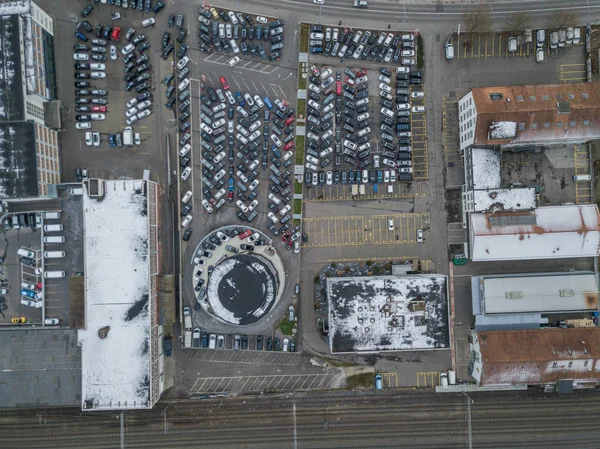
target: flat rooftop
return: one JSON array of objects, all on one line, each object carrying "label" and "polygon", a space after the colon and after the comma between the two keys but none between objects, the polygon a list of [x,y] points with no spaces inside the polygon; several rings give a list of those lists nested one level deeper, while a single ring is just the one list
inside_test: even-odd
[{"label": "flat rooftop", "polygon": [[2,342],[0,346],[0,408],[56,406],[79,406],[81,402],[81,359],[80,348],[77,343],[77,331],[68,329],[36,329],[9,329],[0,331]]},{"label": "flat rooftop", "polygon": [[347,277],[329,278],[327,282],[329,305],[330,349],[332,353],[363,352],[436,349],[449,347],[447,292],[447,277],[439,275],[412,275],[408,276]]},{"label": "flat rooftop", "polygon": [[[150,394],[150,347],[149,274],[148,241],[149,228],[145,182],[137,180],[113,180],[105,181],[105,195],[99,198],[91,198],[84,192],[84,198],[85,304],[85,329],[79,331],[79,341],[82,346],[82,409],[106,409],[145,408],[149,406]],[[105,338],[100,337],[103,330],[106,334]]]}]

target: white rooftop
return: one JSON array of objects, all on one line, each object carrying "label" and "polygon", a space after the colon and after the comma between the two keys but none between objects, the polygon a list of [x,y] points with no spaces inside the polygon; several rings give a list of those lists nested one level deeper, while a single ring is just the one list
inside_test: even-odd
[{"label": "white rooftop", "polygon": [[544,313],[598,310],[598,288],[595,273],[572,274],[568,273],[549,273],[540,275],[522,276],[481,277],[480,284],[482,291],[482,308],[485,314],[510,313],[528,313],[535,312]]},{"label": "white rooftop", "polygon": [[600,244],[600,216],[596,205],[570,205],[564,206],[541,207],[531,211],[492,213],[471,213],[471,256],[474,261],[480,261],[585,257],[597,256]]},{"label": "white rooftop", "polygon": [[330,350],[335,353],[368,351],[413,350],[444,348],[449,346],[447,297],[446,290],[446,277],[438,275],[412,275],[410,276],[344,277],[327,279],[327,285],[329,304]]},{"label": "white rooftop", "polygon": [[535,188],[517,188],[513,189],[476,190],[474,190],[474,210],[478,212],[491,210],[522,210],[533,209],[537,206]]},{"label": "white rooftop", "polygon": [[472,148],[471,152],[473,180],[474,189],[498,189],[501,185],[500,156],[500,152],[497,150],[478,148]]},{"label": "white rooftop", "polygon": [[[82,408],[106,409],[145,408],[149,404],[150,360],[149,344],[150,336],[149,289],[149,262],[147,257],[149,225],[147,215],[147,197],[141,190],[144,181],[126,180],[105,181],[105,196],[99,200],[84,195],[83,206],[84,211],[85,291],[85,329],[79,332],[79,343],[82,347]],[[97,332],[107,325],[109,329],[106,338],[101,339]]]}]

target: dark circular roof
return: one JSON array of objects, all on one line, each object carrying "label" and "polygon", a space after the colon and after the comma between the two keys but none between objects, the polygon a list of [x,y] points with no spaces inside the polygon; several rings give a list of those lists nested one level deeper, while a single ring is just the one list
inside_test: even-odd
[{"label": "dark circular roof", "polygon": [[278,287],[276,276],[269,262],[261,256],[254,254],[241,254],[227,258],[217,265],[209,278],[207,291],[208,301],[215,315],[224,321],[233,324],[245,325],[254,323],[262,318],[270,309],[275,302]]}]

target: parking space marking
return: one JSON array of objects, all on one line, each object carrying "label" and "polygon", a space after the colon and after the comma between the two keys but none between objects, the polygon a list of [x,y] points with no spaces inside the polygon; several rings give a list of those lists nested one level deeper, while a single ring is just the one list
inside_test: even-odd
[{"label": "parking space marking", "polygon": [[[588,147],[587,145],[574,145],[575,175],[590,175],[590,161]],[[576,195],[576,204],[587,204],[591,203],[592,197],[591,192],[592,186],[591,181],[575,181]]]},{"label": "parking space marking", "polygon": [[459,127],[458,112],[458,101],[456,97],[444,96],[442,104],[442,126],[443,130],[442,143],[444,158],[446,163],[457,163],[461,161],[461,158],[459,144],[459,135],[458,131]]},{"label": "parking space marking", "polygon": [[[302,245],[305,247],[352,246],[358,246],[368,244],[397,244],[416,243],[417,229],[427,228],[429,224],[429,213],[405,213],[403,214],[375,215],[370,218],[361,216],[308,218],[303,219],[303,230],[308,236],[308,241]],[[388,230],[388,218],[392,218],[394,225],[394,230]]]},{"label": "parking space marking", "polygon": [[581,82],[587,80],[587,73],[585,64],[560,64],[560,82]]},{"label": "parking space marking", "polygon": [[383,383],[383,387],[386,388],[398,388],[398,377],[397,373],[393,372],[386,372],[382,373],[379,373],[382,375]]},{"label": "parking space marking", "polygon": [[[397,199],[423,197],[427,196],[427,182],[414,182],[410,184],[400,183],[380,184],[378,192],[374,192],[372,184],[365,184],[365,194],[353,197],[351,191],[351,185],[347,184],[343,185],[341,184],[329,186],[317,186],[306,189],[303,200],[305,202],[339,201],[362,200],[374,200]],[[392,193],[386,193],[390,185],[392,188]]]},{"label": "parking space marking", "polygon": [[244,364],[286,365],[291,366],[298,365],[302,360],[302,354],[298,353],[248,350],[234,351],[230,349],[206,349],[197,348],[193,349],[185,349],[185,355],[186,359],[194,361]]},{"label": "parking space marking", "polygon": [[320,374],[296,374],[252,376],[218,377],[198,377],[189,391],[189,395],[202,394],[211,394],[230,391],[240,393],[245,393],[269,391],[284,391],[307,390],[324,389],[334,387],[334,374],[324,373]]},{"label": "parking space marking", "polygon": [[434,387],[440,385],[440,372],[417,372],[417,387]]},{"label": "parking space marking", "polygon": [[[270,75],[280,68],[277,66],[262,63],[251,60],[246,60],[242,58],[241,60],[246,62],[242,65],[239,64],[233,67],[234,70],[239,69],[247,70],[269,75]],[[203,61],[213,64],[227,66],[228,62],[231,58],[230,56],[214,53],[207,56]],[[252,68],[247,66],[252,65]]]}]

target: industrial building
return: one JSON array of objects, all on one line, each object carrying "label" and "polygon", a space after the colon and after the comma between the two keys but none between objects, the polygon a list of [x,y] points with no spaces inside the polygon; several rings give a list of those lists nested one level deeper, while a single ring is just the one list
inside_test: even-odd
[{"label": "industrial building", "polygon": [[600,83],[578,83],[550,84],[473,88],[459,100],[459,121],[460,149],[463,150],[471,146],[499,146],[524,150],[531,150],[541,146],[586,142],[600,137]]},{"label": "industrial building", "polygon": [[438,349],[449,348],[447,277],[440,275],[407,275],[403,276],[342,277],[327,278],[327,293],[329,305],[329,344],[331,353],[375,352],[388,351]]},{"label": "industrial building", "polygon": [[595,272],[556,272],[554,273],[538,273],[474,276],[471,278],[472,306],[475,317],[475,330],[539,329],[550,322],[549,316],[561,314],[588,314],[598,310],[598,299],[599,293]]},{"label": "industrial building", "polygon": [[60,182],[60,165],[58,133],[61,127],[57,89],[54,54],[53,19],[31,0],[18,0],[0,3],[0,36],[2,43],[2,51],[0,55],[0,152],[0,198],[23,198],[48,195],[48,186]]},{"label": "industrial building", "polygon": [[573,205],[542,207],[533,210],[490,213],[470,213],[469,244],[470,256],[473,261],[522,260],[539,259],[590,257],[597,257],[600,246],[600,215],[595,204]]},{"label": "industrial building", "polygon": [[471,335],[471,356],[469,373],[480,386],[503,385],[546,385],[567,384],[572,388],[597,387],[600,382],[600,327],[563,329],[553,328],[533,330],[481,331],[473,331]]}]

